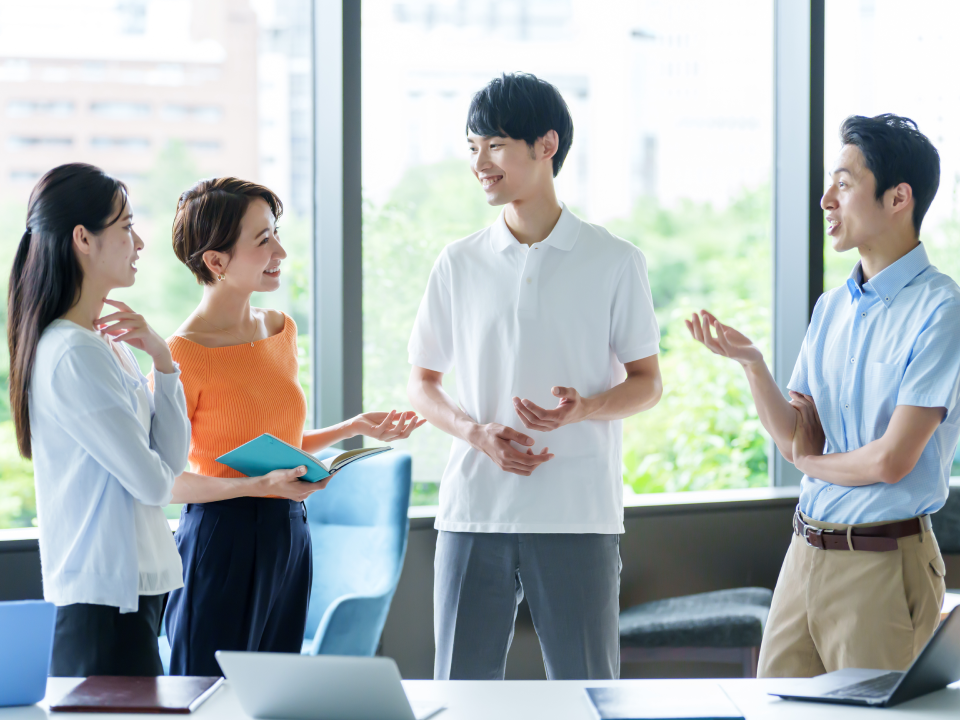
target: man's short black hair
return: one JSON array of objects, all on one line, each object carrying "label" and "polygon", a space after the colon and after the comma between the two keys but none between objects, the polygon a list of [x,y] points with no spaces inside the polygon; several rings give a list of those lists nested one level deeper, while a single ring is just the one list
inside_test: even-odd
[{"label": "man's short black hair", "polygon": [[467,131],[483,137],[501,136],[524,141],[532,148],[536,141],[553,129],[557,132],[559,140],[557,151],[552,159],[554,178],[558,174],[572,143],[573,135],[573,121],[565,101],[555,86],[528,73],[510,73],[494,79],[474,96],[470,105],[467,122]]},{"label": "man's short black hair", "polygon": [[876,198],[880,201],[886,190],[905,182],[911,186],[915,204],[912,218],[915,231],[919,235],[921,223],[937,192],[940,179],[940,158],[938,152],[927,137],[919,131],[916,123],[911,119],[891,114],[883,114],[875,117],[853,116],[847,118],[841,125],[840,136],[842,143],[857,146],[864,156],[866,166],[873,174],[876,180]]}]

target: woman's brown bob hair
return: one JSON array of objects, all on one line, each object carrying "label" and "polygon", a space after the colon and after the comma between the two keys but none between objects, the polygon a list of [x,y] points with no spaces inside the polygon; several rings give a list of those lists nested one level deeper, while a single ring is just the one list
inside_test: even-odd
[{"label": "woman's brown bob hair", "polygon": [[283,211],[282,203],[275,193],[263,186],[233,177],[223,177],[201,181],[180,196],[174,221],[172,243],[175,254],[195,275],[199,283],[209,285],[214,284],[215,278],[203,260],[203,254],[210,250],[230,254],[240,235],[241,221],[252,199],[261,198],[268,203],[275,218],[279,220]]}]

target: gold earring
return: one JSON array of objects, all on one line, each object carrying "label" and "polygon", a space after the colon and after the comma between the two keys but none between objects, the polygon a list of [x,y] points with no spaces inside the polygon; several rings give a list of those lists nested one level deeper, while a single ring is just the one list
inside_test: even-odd
[{"label": "gold earring", "polygon": [[221,281],[222,281],[225,279],[225,275],[222,273],[221,272],[218,276],[218,280]]}]

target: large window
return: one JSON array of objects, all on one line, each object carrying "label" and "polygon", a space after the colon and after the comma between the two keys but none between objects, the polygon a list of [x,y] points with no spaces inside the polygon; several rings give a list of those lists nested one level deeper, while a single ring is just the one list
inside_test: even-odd
[{"label": "large window", "polygon": [[[170,250],[170,229],[179,194],[202,177],[234,175],[266,184],[278,193],[286,206],[280,235],[289,254],[280,291],[253,300],[255,304],[282,309],[295,319],[301,332],[301,379],[308,383],[309,262],[312,206],[310,0],[231,0],[227,3],[197,0],[51,0],[24,2],[0,0],[0,274],[5,304],[7,275],[23,229],[29,191],[45,171],[63,162],[82,161],[94,164],[129,183],[138,231],[145,240],[136,286],[115,294],[141,312],[163,337],[172,334],[198,302],[202,290]],[[30,525],[36,518],[31,464],[19,458],[9,413],[7,387],[8,359],[4,342],[0,366],[0,527]]]},{"label": "large window", "polygon": [[[873,116],[889,112],[912,118],[938,149],[941,161],[940,188],[922,224],[921,237],[932,263],[955,279],[960,279],[960,89],[960,46],[956,41],[956,30],[960,25],[960,4],[950,0],[916,0],[907,5],[890,0],[866,0],[855,3],[844,0],[827,0],[825,21],[825,168],[832,168],[841,145],[837,134],[842,120],[851,115]],[[859,258],[855,252],[836,254],[825,237],[825,290],[842,284]],[[960,453],[952,475],[960,475]]]},{"label": "large window", "polygon": [[[431,266],[444,245],[492,223],[499,209],[488,207],[469,169],[464,137],[466,113],[472,94],[501,72],[529,71],[557,85],[573,113],[576,137],[557,184],[560,196],[582,219],[603,224],[644,251],[663,337],[661,363],[666,392],[657,409],[625,421],[624,481],[630,490],[648,492],[759,486],[768,484],[768,440],[760,425],[743,374],[736,364],[714,357],[687,337],[682,318],[705,306],[754,337],[770,355],[773,18],[772,0],[551,0],[451,2],[363,0],[362,20],[364,344],[364,409],[406,408],[407,340]],[[428,425],[406,443],[414,458],[415,502],[433,503],[449,449],[449,438]],[[445,380],[454,395],[452,374]]]}]

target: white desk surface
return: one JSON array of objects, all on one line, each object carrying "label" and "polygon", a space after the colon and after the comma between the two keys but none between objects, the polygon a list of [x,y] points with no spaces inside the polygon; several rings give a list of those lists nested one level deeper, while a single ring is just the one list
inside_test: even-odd
[{"label": "white desk surface", "polygon": [[[416,680],[403,682],[411,699],[436,700],[448,708],[435,716],[436,720],[527,720],[543,718],[550,720],[593,720],[583,691],[583,687],[612,684],[607,682],[567,681],[518,681],[496,682],[463,681],[441,682]],[[719,683],[748,720],[767,718],[806,720],[813,718],[873,719],[960,718],[960,682],[949,688],[888,709],[877,709],[784,701],[765,695],[765,680],[726,679],[722,680],[627,680],[619,682],[641,686],[660,683],[675,687],[678,695],[692,693],[705,683]],[[74,717],[107,720],[144,717],[141,715],[48,713],[45,705],[62,697],[80,681],[75,679],[52,678],[48,682],[47,698],[38,706],[0,709],[0,720],[42,720],[49,717],[64,719]],[[203,704],[194,715],[199,720],[240,720],[246,717],[227,682],[221,689]]]}]

